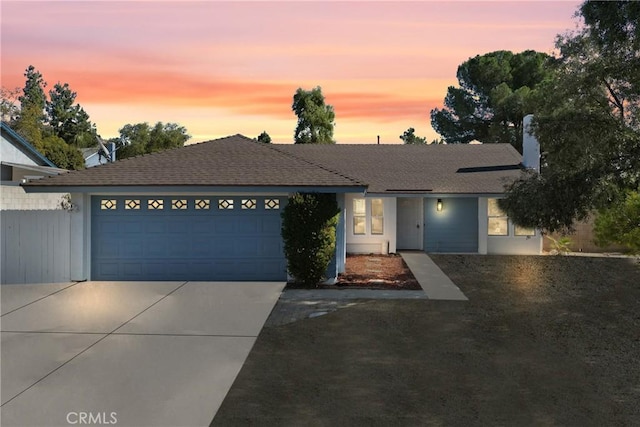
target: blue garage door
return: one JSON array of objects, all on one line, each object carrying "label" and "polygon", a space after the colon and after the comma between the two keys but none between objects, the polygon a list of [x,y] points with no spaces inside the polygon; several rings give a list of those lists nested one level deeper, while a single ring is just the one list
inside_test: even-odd
[{"label": "blue garage door", "polygon": [[286,265],[280,231],[281,223],[280,213],[287,199],[280,197],[144,196],[93,196],[92,201],[92,280],[286,280]]}]

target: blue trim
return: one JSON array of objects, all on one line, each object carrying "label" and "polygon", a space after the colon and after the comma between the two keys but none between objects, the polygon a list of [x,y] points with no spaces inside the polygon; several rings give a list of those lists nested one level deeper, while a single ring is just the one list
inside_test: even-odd
[{"label": "blue trim", "polygon": [[34,147],[21,136],[7,125],[6,123],[2,122],[1,127],[3,134],[9,134],[7,135],[16,142],[23,146],[29,154],[34,155],[38,159],[46,164],[43,166],[58,167],[43,155]]},{"label": "blue trim", "polygon": [[112,194],[118,193],[123,194],[137,194],[146,193],[155,195],[172,194],[201,193],[284,193],[307,192],[330,193],[343,193],[364,192],[366,188],[362,186],[346,187],[325,187],[311,186],[307,187],[297,186],[141,186],[137,187],[121,186],[106,187],[100,186],[46,186],[38,185],[38,181],[22,186],[27,193],[52,193],[62,192],[71,193]]}]

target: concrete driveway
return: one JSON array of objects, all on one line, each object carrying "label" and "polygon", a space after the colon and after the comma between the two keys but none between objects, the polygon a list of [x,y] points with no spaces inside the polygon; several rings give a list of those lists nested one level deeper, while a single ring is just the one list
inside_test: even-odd
[{"label": "concrete driveway", "polygon": [[77,424],[116,424],[120,426],[185,426],[208,425],[215,414],[241,368],[285,284],[271,282],[86,282],[74,284],[6,285],[1,286],[1,338],[2,374],[0,415],[3,426],[65,426]]}]

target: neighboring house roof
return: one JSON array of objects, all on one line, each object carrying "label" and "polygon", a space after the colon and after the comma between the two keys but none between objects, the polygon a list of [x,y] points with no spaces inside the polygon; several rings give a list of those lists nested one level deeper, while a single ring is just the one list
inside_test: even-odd
[{"label": "neighboring house roof", "polygon": [[345,145],[341,144],[319,145],[261,144],[240,134],[216,140],[122,160],[112,163],[24,184],[28,187],[105,187],[161,186],[280,187],[356,187],[375,194],[498,194],[504,192],[504,185],[518,177],[521,170],[521,156],[510,144],[454,145]]},{"label": "neighboring house roof", "polygon": [[460,144],[398,145],[384,144],[380,145],[360,144],[309,144],[287,145],[275,145],[282,151],[342,173],[347,173],[368,184],[367,192],[379,194],[418,193],[466,194],[489,193],[504,193],[504,183],[511,182],[519,176],[521,169],[521,156],[511,144],[488,144],[476,145]]},{"label": "neighboring house roof", "polygon": [[55,167],[34,165],[29,165],[17,163],[7,162],[2,161],[1,164],[4,165],[29,171],[36,172],[43,175],[49,176],[58,175],[62,173],[68,172],[68,170]]},{"label": "neighboring house roof", "polygon": [[265,187],[350,187],[364,188],[364,184],[347,176],[340,174],[278,150],[267,144],[260,144],[240,134],[216,140],[131,158],[83,170],[24,184],[27,187],[81,187],[114,186],[122,187],[145,186],[161,187],[168,186]]},{"label": "neighboring house roof", "polygon": [[57,166],[43,155],[34,147],[8,125],[2,121],[0,127],[1,129],[2,137],[13,144],[26,154],[29,158],[33,160],[36,165],[52,167],[56,167]]}]

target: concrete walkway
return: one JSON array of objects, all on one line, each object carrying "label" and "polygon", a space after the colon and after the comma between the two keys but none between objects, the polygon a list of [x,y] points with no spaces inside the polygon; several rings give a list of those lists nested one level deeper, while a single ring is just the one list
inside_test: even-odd
[{"label": "concrete walkway", "polygon": [[462,292],[449,278],[430,258],[425,252],[400,252],[400,254],[426,294],[429,299],[436,300],[469,300]]}]

